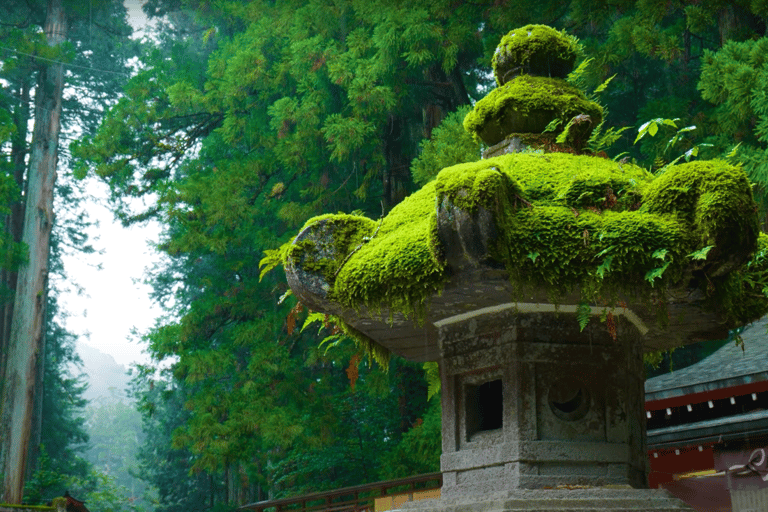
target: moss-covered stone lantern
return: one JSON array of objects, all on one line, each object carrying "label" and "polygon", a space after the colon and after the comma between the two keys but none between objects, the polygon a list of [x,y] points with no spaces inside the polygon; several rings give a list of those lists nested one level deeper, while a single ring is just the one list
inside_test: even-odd
[{"label": "moss-covered stone lantern", "polygon": [[[578,151],[587,140],[591,132],[602,120],[602,108],[596,103],[587,99],[584,94],[564,79],[571,72],[579,50],[579,44],[575,38],[543,25],[529,25],[512,31],[503,37],[493,57],[494,76],[498,87],[478,102],[473,111],[465,118],[464,127],[491,148],[489,154],[496,155],[519,149],[518,141],[539,145],[551,145],[560,131],[569,126],[568,146]],[[552,121],[557,121],[557,129],[543,133]]]},{"label": "moss-covered stone lantern", "polygon": [[[725,336],[731,327],[756,319],[768,310],[761,277],[766,270],[766,238],[759,233],[750,184],[742,170],[723,161],[701,161],[673,166],[657,177],[634,165],[579,154],[578,140],[559,147],[541,131],[554,119],[561,119],[561,128],[576,119],[589,129],[600,121],[602,110],[563,80],[576,59],[577,41],[548,27],[531,25],[511,32],[502,41],[493,60],[498,87],[476,105],[464,126],[487,143],[497,156],[444,169],[436,179],[392,209],[380,222],[353,215],[327,215],[309,220],[290,246],[284,262],[289,284],[301,303],[337,317],[349,333],[367,344],[416,361],[438,361],[441,371],[443,411],[442,499],[413,506],[425,510],[457,509],[472,501],[477,510],[553,510],[570,507],[582,510],[684,510],[684,506],[660,490],[647,490],[642,353]],[[520,151],[530,147],[561,151]]]}]

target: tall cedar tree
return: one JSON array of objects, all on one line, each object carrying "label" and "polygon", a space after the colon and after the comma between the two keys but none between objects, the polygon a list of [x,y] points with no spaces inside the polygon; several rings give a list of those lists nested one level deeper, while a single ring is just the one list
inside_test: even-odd
[{"label": "tall cedar tree", "polygon": [[[4,478],[3,499],[16,504],[21,501],[24,477],[32,470],[26,462],[31,445],[33,459],[41,440],[42,385],[46,358],[45,333],[51,234],[55,220],[54,191],[61,154],[61,131],[68,128],[74,133],[93,128],[107,99],[101,95],[121,84],[115,77],[126,77],[124,45],[100,44],[101,32],[114,31],[112,37],[129,35],[122,2],[115,0],[94,1],[83,6],[82,2],[51,0],[46,2],[5,2],[1,9],[3,18],[2,77],[8,84],[8,95],[3,96],[3,106],[12,113],[14,130],[10,145],[2,148],[10,150],[3,176],[6,192],[23,195],[8,199],[4,218],[2,270],[2,313],[0,317],[0,371],[2,375],[2,443],[0,450]],[[35,115],[31,144],[27,145],[27,127],[31,115]],[[65,75],[70,87],[65,94]],[[34,97],[34,109],[30,108],[30,97]]]},{"label": "tall cedar tree", "polygon": [[[47,288],[49,247],[53,218],[53,194],[56,172],[64,75],[63,64],[55,63],[43,66],[38,75],[35,107],[36,115],[30,155],[29,174],[25,197],[25,208],[21,240],[29,249],[28,261],[20,266],[15,294],[10,336],[7,346],[2,403],[2,417],[4,448],[4,480],[3,491],[5,500],[10,503],[21,503],[26,469],[29,438],[32,429],[35,389],[38,379],[39,357],[44,352],[43,334]],[[66,39],[68,25],[62,0],[49,0],[43,29],[48,43],[52,48],[61,45]]]}]

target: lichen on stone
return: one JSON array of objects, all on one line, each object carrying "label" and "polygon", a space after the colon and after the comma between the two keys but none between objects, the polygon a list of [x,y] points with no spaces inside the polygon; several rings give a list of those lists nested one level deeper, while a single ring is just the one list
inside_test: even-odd
[{"label": "lichen on stone", "polygon": [[[286,254],[286,261],[290,260],[294,264],[299,266],[305,271],[321,274],[327,283],[332,285],[344,257],[349,254],[358,246],[365,243],[376,227],[376,223],[367,217],[347,214],[327,214],[309,219],[301,230],[313,225],[316,229],[311,238],[295,242],[291,245]],[[321,230],[316,228],[322,226]]]}]

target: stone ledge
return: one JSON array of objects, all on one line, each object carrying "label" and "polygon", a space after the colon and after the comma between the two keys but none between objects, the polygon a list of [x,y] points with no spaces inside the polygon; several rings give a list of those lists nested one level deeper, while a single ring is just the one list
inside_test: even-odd
[{"label": "stone ledge", "polygon": [[588,489],[517,490],[489,497],[485,500],[470,501],[437,499],[406,503],[399,510],[403,512],[514,512],[523,511],[594,512],[600,511],[623,512],[694,512],[692,508],[663,489],[588,488]]},{"label": "stone ledge", "polygon": [[467,449],[449,453],[442,453],[441,462],[442,471],[461,471],[468,468],[470,462],[482,465],[473,467],[493,466],[513,462],[585,462],[598,461],[602,463],[626,463],[629,457],[627,443],[607,443],[583,441],[570,442],[550,441],[524,441],[519,443],[509,442],[495,446]]}]

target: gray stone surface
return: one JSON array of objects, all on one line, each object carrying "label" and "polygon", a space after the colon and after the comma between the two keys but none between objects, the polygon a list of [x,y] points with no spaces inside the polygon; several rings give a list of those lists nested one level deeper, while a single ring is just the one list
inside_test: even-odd
[{"label": "gray stone surface", "polygon": [[[628,486],[640,488],[646,485],[645,415],[643,409],[642,351],[679,344],[681,340],[667,336],[655,323],[656,312],[633,306],[613,310],[617,336],[612,337],[601,321],[591,320],[582,331],[576,320],[576,298],[565,298],[559,306],[538,292],[523,294],[512,289],[505,270],[488,258],[488,241],[494,237],[488,212],[482,210],[469,214],[444,203],[440,208],[440,234],[453,275],[441,294],[431,298],[424,324],[387,312],[329,310],[325,295],[327,287],[317,274],[310,276],[299,267],[286,268],[291,286],[302,301],[321,311],[339,313],[352,326],[401,355],[414,360],[440,360],[443,395],[443,496],[439,510],[460,510],[449,505],[459,498],[467,503],[461,510],[473,510],[471,502],[502,495],[503,499],[478,510],[586,510],[677,510],[666,497],[643,509],[651,494],[635,494],[631,500],[587,494],[563,503],[561,494],[513,494],[532,489],[550,489],[560,486]],[[670,321],[672,332],[682,332],[688,341],[699,333],[718,336],[727,332],[715,318],[692,315],[697,297],[687,296],[679,304],[672,293]],[[482,388],[499,382],[499,399],[492,408],[502,419],[494,428],[479,427],[483,421]],[[321,232],[330,228],[324,224],[315,233],[311,229],[301,234],[323,248]],[[332,249],[327,243],[323,257],[333,258]],[[552,498],[563,507],[554,508]],[[592,316],[602,313],[594,307]]]},{"label": "gray stone surface", "polygon": [[522,141],[520,137],[510,137],[488,148],[483,152],[482,156],[484,159],[491,158],[508,154],[520,152],[528,148]]},{"label": "gray stone surface", "polygon": [[[442,498],[407,504],[402,510],[435,511],[487,511],[560,510],[666,511],[690,509],[663,490],[639,490],[647,484],[647,466],[642,353],[728,335],[724,319],[703,309],[705,298],[701,289],[691,289],[688,277],[664,291],[664,311],[649,305],[644,298],[610,296],[613,303],[625,306],[612,309],[608,319],[615,327],[593,320],[581,328],[576,320],[581,294],[578,289],[554,303],[545,290],[527,291],[513,288],[502,257],[494,259],[501,237],[496,224],[504,215],[505,197],[467,211],[438,196],[436,203],[437,240],[432,248],[446,260],[444,289],[427,300],[421,323],[389,311],[347,310],[327,299],[333,275],[324,264],[348,257],[333,245],[333,221],[321,221],[300,232],[294,243],[317,249],[314,255],[303,253],[284,267],[292,290],[303,303],[318,311],[337,314],[352,327],[401,356],[417,361],[439,361],[442,387]],[[479,135],[493,144],[512,132],[541,132],[555,114],[547,106],[523,113],[508,109],[478,129]],[[485,156],[517,152],[525,146],[519,138],[512,138],[490,147]],[[577,125],[588,133],[593,121],[587,116],[577,116]],[[607,313],[595,304],[590,314],[593,318]],[[551,74],[551,63],[542,67],[530,65]],[[740,252],[738,264],[747,258],[744,250]],[[661,326],[659,316],[669,319]],[[378,281],[385,288],[393,283]]]},{"label": "gray stone surface", "polygon": [[[588,327],[582,332],[571,315],[539,312],[522,314],[512,309],[492,309],[481,315],[470,315],[438,324],[438,344],[440,348],[443,409],[443,452],[441,464],[444,477],[442,493],[445,499],[471,495],[479,496],[521,488],[542,488],[560,485],[645,485],[645,455],[642,402],[641,338],[630,321],[619,319],[617,340],[612,339],[602,328]],[[502,425],[492,430],[478,429],[473,404],[480,385],[498,380],[502,383],[501,409]]]},{"label": "gray stone surface", "polygon": [[487,496],[483,499],[470,501],[459,499],[451,499],[425,500],[406,503],[399,510],[406,512],[510,512],[525,511],[594,512],[600,511],[625,512],[667,512],[694,511],[690,507],[664,490],[608,488],[519,490]]}]

